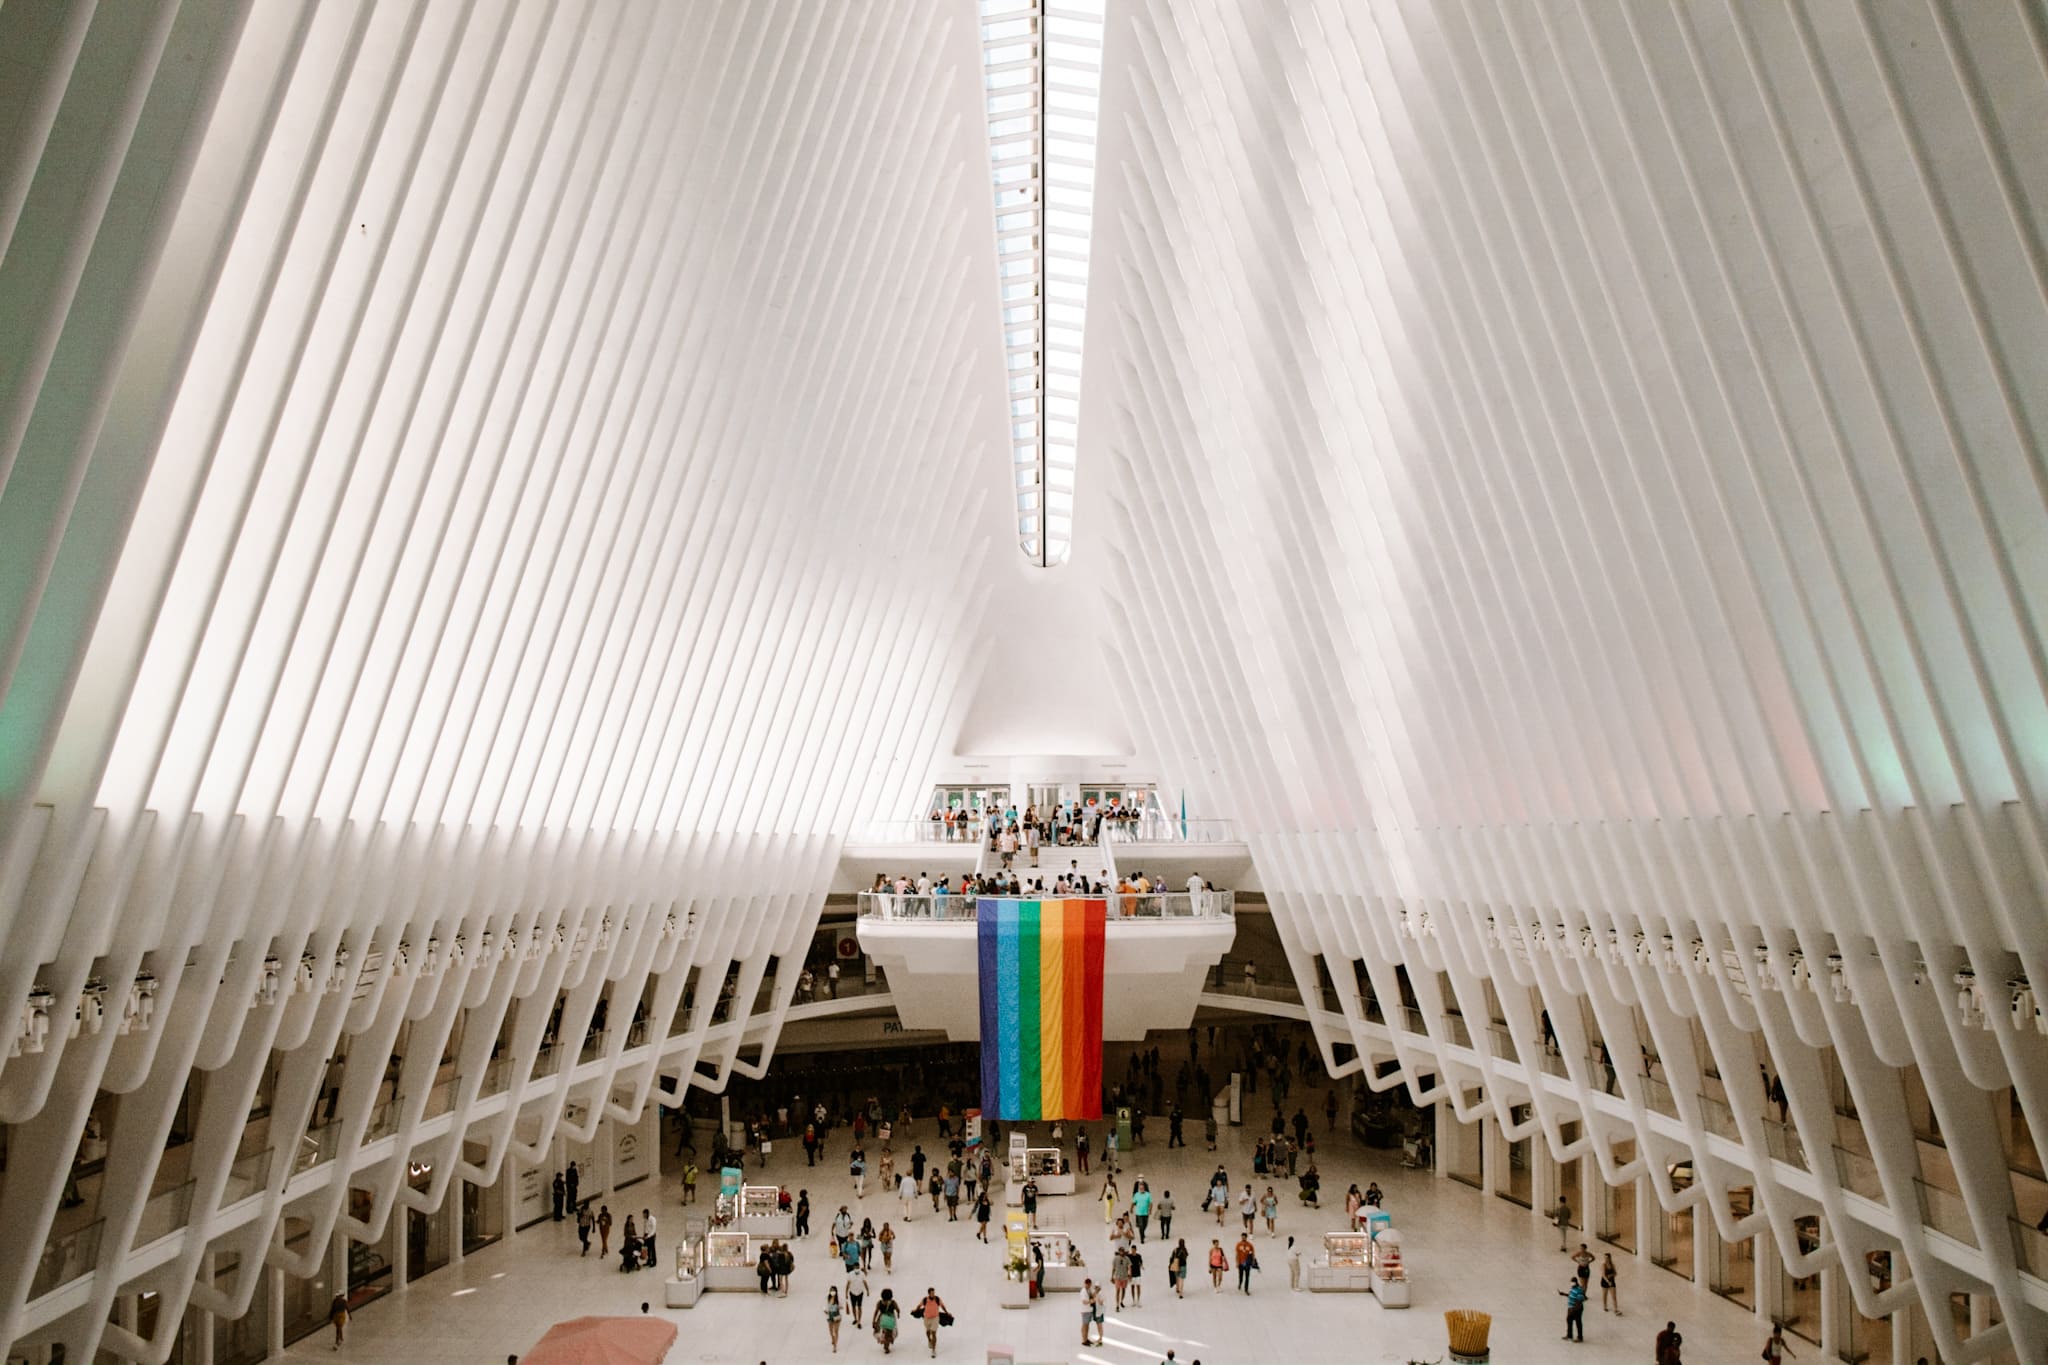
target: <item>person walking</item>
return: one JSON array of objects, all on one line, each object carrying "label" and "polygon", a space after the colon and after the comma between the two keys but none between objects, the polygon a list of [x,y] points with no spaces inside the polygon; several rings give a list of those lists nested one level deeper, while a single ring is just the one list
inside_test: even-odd
[{"label": "person walking", "polygon": [[794,1235],[799,1238],[808,1238],[810,1231],[811,1206],[807,1189],[800,1189],[798,1198],[795,1205],[793,1225]]},{"label": "person walking", "polygon": [[[1100,1288],[1090,1279],[1084,1279],[1081,1295],[1081,1343],[1084,1347],[1101,1345],[1103,1314]],[[1091,1330],[1094,1337],[1091,1341]]]},{"label": "person walking", "polygon": [[988,1240],[988,1226],[992,1211],[991,1204],[987,1190],[983,1189],[977,1197],[974,1209],[974,1218],[977,1225],[977,1239],[985,1244]]},{"label": "person walking", "polygon": [[824,1309],[832,1353],[837,1353],[842,1313],[838,1287],[828,1287],[827,1296]]},{"label": "person walking", "polygon": [[952,1317],[934,1287],[928,1286],[927,1292],[917,1308],[913,1310],[913,1315],[922,1319],[928,1344],[929,1355],[935,1357],[938,1334],[941,1327],[951,1325]]},{"label": "person walking", "polygon": [[1220,1293],[1221,1286],[1229,1263],[1228,1258],[1218,1239],[1212,1239],[1211,1247],[1208,1252],[1208,1262],[1212,1283],[1212,1292]]},{"label": "person walking", "polygon": [[328,1317],[334,1331],[333,1349],[338,1351],[344,1343],[346,1326],[349,1318],[348,1304],[344,1295],[336,1294],[330,1302]]},{"label": "person walking", "polygon": [[1027,1228],[1035,1230],[1038,1195],[1038,1188],[1034,1179],[1027,1178],[1021,1190],[1021,1206],[1027,1220]]},{"label": "person walking", "polygon": [[1774,1324],[1771,1333],[1762,1350],[1761,1359],[1769,1365],[1781,1365],[1784,1360],[1794,1355],[1784,1337],[1782,1324]]},{"label": "person walking", "polygon": [[613,1226],[613,1218],[607,1206],[601,1204],[596,1224],[600,1242],[600,1258],[608,1256],[609,1248],[609,1236]]},{"label": "person walking", "polygon": [[1559,1231],[1561,1252],[1567,1251],[1569,1247],[1568,1237],[1570,1228],[1571,1210],[1566,1197],[1560,1196],[1556,1207],[1551,1216]]},{"label": "person walking", "polygon": [[916,1182],[912,1174],[906,1170],[900,1180],[898,1190],[903,1206],[903,1213],[906,1223],[912,1220],[912,1215],[918,1191]]},{"label": "person walking", "polygon": [[642,1231],[643,1265],[653,1266],[656,1261],[656,1219],[649,1209],[643,1208],[641,1219]]},{"label": "person walking", "polygon": [[1254,1230],[1257,1207],[1251,1184],[1246,1184],[1238,1204],[1238,1210],[1242,1219],[1242,1229],[1244,1236],[1248,1238]]},{"label": "person walking", "polygon": [[1227,1187],[1227,1179],[1220,1166],[1212,1180],[1204,1206],[1215,1211],[1217,1226],[1223,1226],[1226,1212],[1230,1202]]},{"label": "person walking", "polygon": [[1682,1342],[1682,1336],[1676,1328],[1675,1322],[1667,1321],[1666,1326],[1656,1336],[1653,1349],[1653,1365],[1679,1365]]},{"label": "person walking", "polygon": [[588,1251],[594,1229],[594,1220],[586,1205],[578,1207],[576,1213],[578,1234],[580,1245],[579,1256],[587,1256]]},{"label": "person walking", "polygon": [[893,1270],[893,1252],[897,1236],[894,1232],[892,1226],[885,1220],[882,1228],[875,1238],[883,1257],[885,1273]]},{"label": "person walking", "polygon": [[864,1198],[865,1194],[866,1160],[863,1148],[857,1142],[849,1151],[849,1172],[857,1199]]},{"label": "person walking", "polygon": [[1212,1109],[1204,1118],[1204,1129],[1206,1150],[1213,1152],[1217,1150],[1218,1125]]},{"label": "person walking", "polygon": [[852,1237],[854,1226],[847,1206],[841,1204],[832,1221],[831,1228],[834,1249],[844,1255],[844,1243]]},{"label": "person walking", "polygon": [[1118,1312],[1123,1311],[1130,1277],[1129,1253],[1119,1245],[1113,1253],[1111,1265],[1111,1278],[1115,1296],[1115,1306]]},{"label": "person walking", "polygon": [[1102,1191],[1103,1213],[1105,1226],[1113,1226],[1116,1218],[1116,1210],[1119,1194],[1113,1173],[1106,1176],[1105,1183]]},{"label": "person walking", "polygon": [[1132,1310],[1142,1305],[1142,1276],[1144,1256],[1141,1251],[1131,1247],[1127,1252],[1129,1263],[1129,1303]]},{"label": "person walking", "polygon": [[857,1238],[859,1249],[859,1261],[862,1269],[871,1271],[877,1235],[870,1219],[863,1219]]},{"label": "person walking", "polygon": [[1080,1174],[1085,1175],[1090,1174],[1089,1158],[1090,1148],[1090,1141],[1087,1128],[1081,1127],[1077,1133],[1075,1143],[1076,1163]]},{"label": "person walking", "polygon": [[1177,1298],[1185,1298],[1184,1290],[1189,1254],[1184,1239],[1180,1239],[1168,1257],[1167,1266],[1170,1289],[1174,1292]]},{"label": "person walking", "polygon": [[845,1306],[857,1331],[863,1327],[862,1314],[864,1300],[870,1288],[867,1277],[857,1264],[846,1273],[845,1286]]},{"label": "person walking", "polygon": [[575,1210],[579,1203],[580,1172],[577,1163],[572,1161],[567,1168],[565,1178],[567,1204],[571,1211]]},{"label": "person walking", "polygon": [[698,1176],[698,1167],[694,1161],[690,1161],[685,1164],[682,1174],[683,1186],[683,1203],[693,1205],[696,1201],[696,1188]]},{"label": "person walking", "polygon": [[1295,1238],[1291,1236],[1287,1240],[1290,1292],[1298,1292],[1300,1288],[1301,1270],[1301,1253],[1295,1245]]},{"label": "person walking", "polygon": [[1274,1188],[1269,1185],[1260,1202],[1261,1213],[1269,1236],[1276,1235],[1276,1223],[1279,1204]]},{"label": "person walking", "polygon": [[567,1188],[565,1177],[561,1170],[554,1173],[552,1184],[552,1221],[560,1221],[564,1219]]},{"label": "person walking", "polygon": [[1237,1270],[1238,1287],[1242,1293],[1249,1295],[1251,1291],[1251,1273],[1258,1268],[1255,1249],[1248,1229],[1240,1238],[1235,1248],[1235,1258]]},{"label": "person walking", "polygon": [[1147,1231],[1154,1203],[1148,1184],[1140,1177],[1136,1184],[1131,1202],[1131,1206],[1137,1229],[1138,1240],[1142,1245],[1147,1239]]},{"label": "person walking", "polygon": [[1575,1275],[1566,1290],[1560,1292],[1567,1300],[1564,1339],[1583,1343],[1583,1319],[1586,1294],[1583,1282]]},{"label": "person walking", "polygon": [[886,1354],[890,1354],[896,1339],[899,1325],[899,1306],[890,1289],[885,1288],[878,1299],[873,1313],[874,1334]]},{"label": "person walking", "polygon": [[1612,1311],[1616,1316],[1620,1316],[1622,1311],[1619,1306],[1618,1287],[1618,1272],[1611,1253],[1606,1253],[1604,1257],[1600,1275],[1600,1284],[1603,1312]]}]

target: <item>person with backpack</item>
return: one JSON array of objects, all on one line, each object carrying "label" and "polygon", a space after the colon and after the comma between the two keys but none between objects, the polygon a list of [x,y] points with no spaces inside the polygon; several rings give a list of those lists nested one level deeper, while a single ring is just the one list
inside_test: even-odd
[{"label": "person with backpack", "polygon": [[930,1355],[935,1357],[939,1328],[952,1325],[953,1318],[935,1288],[928,1286],[927,1292],[912,1315],[920,1318],[924,1326]]},{"label": "person with backpack", "polygon": [[784,1243],[779,1240],[773,1244],[775,1274],[781,1297],[789,1297],[789,1281],[794,1269],[794,1255],[792,1250]]}]

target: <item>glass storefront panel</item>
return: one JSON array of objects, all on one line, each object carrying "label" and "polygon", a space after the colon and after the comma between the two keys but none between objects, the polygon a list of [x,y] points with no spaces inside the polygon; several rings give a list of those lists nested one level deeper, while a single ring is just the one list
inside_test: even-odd
[{"label": "glass storefront panel", "polygon": [[[1780,1297],[1780,1319],[1788,1331],[1817,1346],[1822,1334],[1820,1273],[1796,1277],[1785,1270],[1782,1259],[1776,1261],[1776,1273],[1781,1276]],[[1820,1243],[1818,1216],[1805,1216],[1794,1221],[1799,1253],[1808,1254],[1817,1249]]]},{"label": "glass storefront panel", "polygon": [[[1501,1197],[1525,1207],[1533,1207],[1533,1172],[1534,1144],[1531,1137],[1505,1143],[1505,1178],[1497,1187],[1497,1192]],[[1528,1120],[1532,1111],[1529,1105],[1511,1106],[1510,1113],[1512,1121],[1518,1126]]]},{"label": "glass storefront panel", "polygon": [[328,1308],[334,1292],[331,1279],[331,1256],[323,1255],[312,1258],[311,1221],[301,1217],[287,1216],[283,1222],[285,1250],[294,1258],[313,1261],[319,1268],[317,1275],[306,1279],[290,1274],[284,1275],[283,1310],[283,1341],[288,1346],[317,1332],[328,1325]]},{"label": "glass storefront panel", "polygon": [[[501,1239],[504,1233],[504,1212],[503,1201],[498,1186],[478,1186],[466,1181],[461,1181],[462,1246],[466,1255]],[[466,1142],[464,1146],[465,1160],[480,1166],[489,1154],[485,1144]]]},{"label": "glass storefront panel", "polygon": [[1446,1176],[1476,1188],[1482,1188],[1484,1183],[1485,1160],[1484,1125],[1476,1122],[1469,1124],[1452,1124],[1449,1130],[1449,1140],[1440,1156]]},{"label": "glass storefront panel", "polygon": [[[408,1242],[406,1259],[408,1284],[448,1264],[450,1257],[449,1223],[454,1212],[445,1198],[439,1207],[430,1212],[408,1208],[406,1223]],[[424,1193],[432,1186],[432,1166],[415,1162],[409,1167],[409,1183],[416,1192]]]},{"label": "glass storefront panel", "polygon": [[[248,1312],[238,1319],[214,1319],[214,1365],[253,1365],[268,1356],[269,1297],[260,1285],[251,1299]],[[236,1253],[218,1253],[216,1259],[214,1284],[217,1290],[224,1294],[232,1293],[240,1273],[241,1259]]]},{"label": "glass storefront panel", "polygon": [[[1603,1240],[1625,1251],[1636,1252],[1636,1216],[1637,1182],[1632,1179],[1617,1185],[1606,1185],[1603,1190],[1598,1235]],[[1635,1151],[1634,1141],[1617,1142],[1614,1147],[1614,1160],[1617,1165],[1625,1165],[1634,1159]]]}]

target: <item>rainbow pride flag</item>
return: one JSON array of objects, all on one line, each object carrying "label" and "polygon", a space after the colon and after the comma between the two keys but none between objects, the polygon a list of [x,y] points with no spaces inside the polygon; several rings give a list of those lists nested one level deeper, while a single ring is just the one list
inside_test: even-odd
[{"label": "rainbow pride flag", "polygon": [[983,1114],[1007,1120],[1100,1119],[1106,901],[1100,898],[1039,899],[980,898],[977,903]]}]

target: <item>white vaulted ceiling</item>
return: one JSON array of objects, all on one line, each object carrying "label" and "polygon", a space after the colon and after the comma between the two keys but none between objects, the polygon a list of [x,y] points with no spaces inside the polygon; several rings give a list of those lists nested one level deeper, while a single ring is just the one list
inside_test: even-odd
[{"label": "white vaulted ceiling", "polygon": [[[1321,1019],[1326,1043],[1402,1064],[1378,1076],[1596,1157],[1604,1175],[1651,1173],[1663,1201],[1796,1248],[1792,1217],[1820,1210],[1860,1309],[1883,1312],[1917,1296],[1942,1339],[1959,1268],[1993,1289],[2029,1360],[2041,1345],[2042,1283],[2014,1269],[2013,1197],[1991,1096],[2011,1084],[2035,1129],[2048,1120],[2048,1039],[2008,1004],[2009,980],[2048,984],[2048,707],[2041,633],[2048,602],[2048,258],[2044,12],[2034,4],[1496,4],[1432,0],[1241,5],[1128,0],[1109,25],[1083,431],[1087,467],[1105,483],[1076,537],[1103,536],[1119,674],[1152,703],[1133,714],[1139,748],[1244,824],[1305,992],[1327,966],[1345,1008]],[[1923,1075],[1957,1183],[1928,1194],[1896,1067]],[[1842,1158],[1822,1050],[1836,1053],[1870,1148]],[[1489,1038],[1536,1040],[1539,1009],[1557,1021],[1565,1055],[1548,1081]],[[1763,1115],[1758,1064],[1787,1077],[1803,1166]],[[1661,1069],[1607,1098],[1595,1038],[1632,1070],[1639,1040]],[[1363,995],[1397,1002],[1403,965],[1421,1008],[1390,1037]],[[1861,1252],[1902,1249],[1895,1291],[1873,1295]],[[1725,1195],[1755,1170],[1758,1216],[1738,1219]],[[1990,1006],[1981,1024],[1957,1007],[1967,968]],[[2003,1334],[1941,1345],[1956,1360],[2000,1349]],[[1665,1167],[1698,1151],[1701,1181],[1674,1189]],[[1843,995],[1829,990],[1828,954],[1844,957]]]},{"label": "white vaulted ceiling", "polygon": [[[227,1227],[247,1101],[275,1056],[278,1123],[297,1122],[344,1035],[378,1064],[349,1090],[332,1179],[284,1160],[230,1234],[251,1272],[201,1307],[240,1312],[283,1212],[369,1238],[399,1206],[413,1140],[488,1146],[466,1178],[765,1059],[781,1016],[716,1027],[708,1001],[735,967],[742,1013],[778,956],[806,941],[848,830],[911,813],[947,753],[1133,752],[1247,837],[1331,1062],[1569,1151],[1812,1267],[1833,1263],[1866,1313],[1918,1302],[1945,1332],[1950,1289],[1994,1295],[2002,1322],[1944,1356],[2041,1352],[2048,1286],[2027,1259],[1993,1096],[2048,1132],[2048,1040],[2007,1004],[2008,982],[2048,982],[2048,457],[2048,20],[2034,0],[1761,5],[1701,0],[1110,0],[1103,45],[1070,559],[1051,571],[1023,567],[976,0],[171,0],[150,4],[0,4],[0,1019],[50,991],[58,1020],[44,1049],[0,1059],[0,1225],[44,1239],[94,1094],[123,1095],[97,1234],[55,1289],[26,1257],[0,1262],[0,1342],[28,1324],[145,1357],[108,1313],[125,1286],[169,1115],[194,1067],[209,1073],[189,1224]],[[558,995],[573,1038],[605,987],[675,1017],[691,978],[706,982],[677,1036],[553,1079],[540,1033]],[[388,1045],[405,1022],[422,1057],[396,1118],[369,1126]],[[1919,1075],[1955,1179],[1932,1189],[1902,1089]],[[425,1115],[437,1038],[477,1062],[449,1112]],[[208,1241],[193,1235],[147,1286],[187,1294]],[[160,983],[152,1027],[113,1028],[138,971]],[[1661,1062],[1604,1093],[1598,1045]],[[308,986],[265,999],[265,961],[317,964]],[[64,1027],[91,980],[108,987],[108,1028]],[[1788,1126],[1747,1085],[1760,1065],[1787,1078]],[[1522,1065],[1546,1011],[1565,1056]],[[1895,1287],[1873,1292],[1862,1254],[1895,1252]],[[481,1080],[500,1031],[515,1075]],[[1826,1236],[1807,1254],[1793,1221],[1818,1212]],[[1838,1127],[1836,1073],[1861,1123]]]}]

